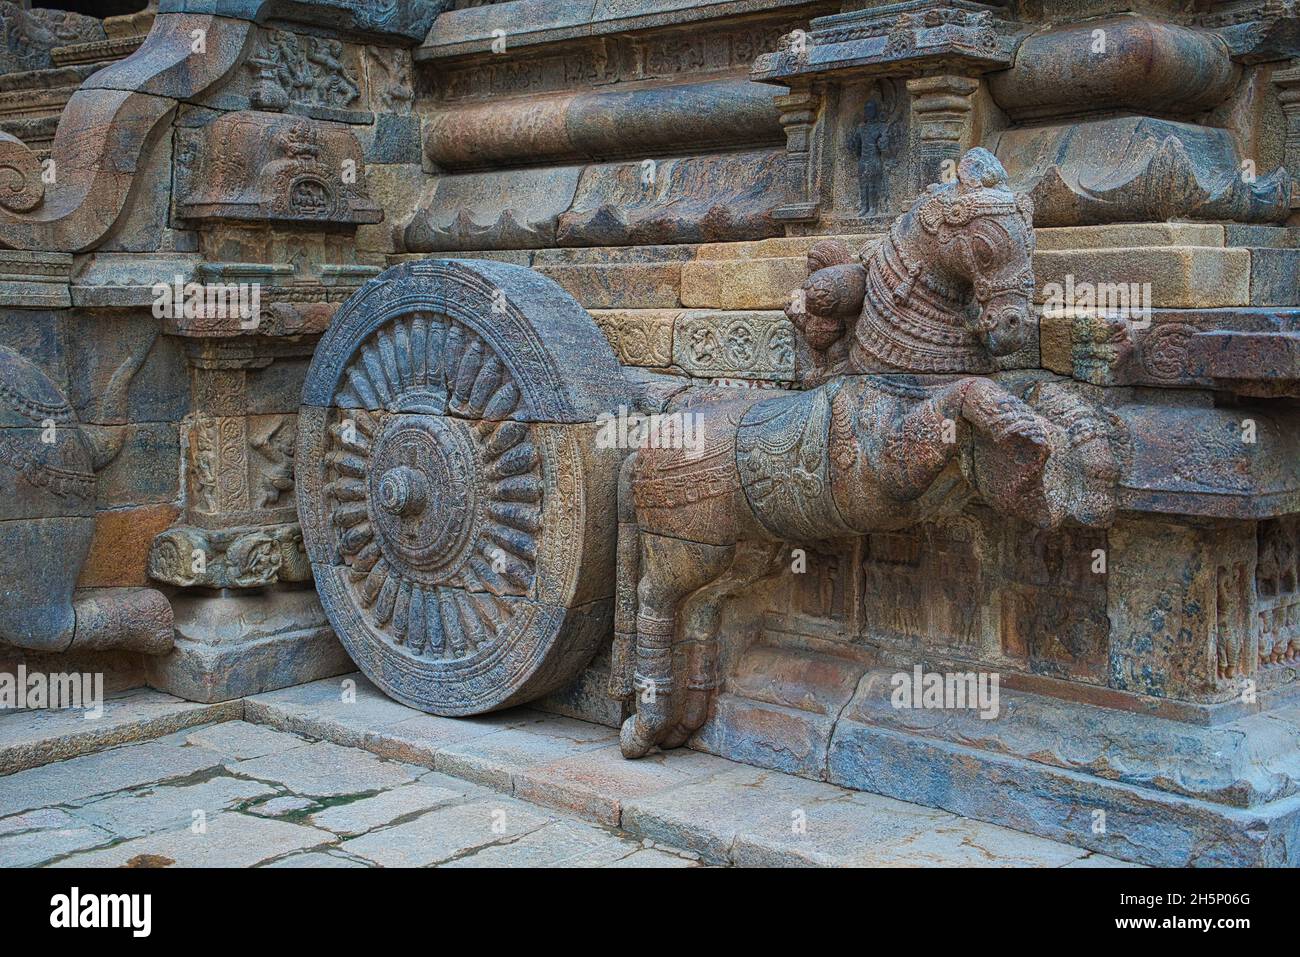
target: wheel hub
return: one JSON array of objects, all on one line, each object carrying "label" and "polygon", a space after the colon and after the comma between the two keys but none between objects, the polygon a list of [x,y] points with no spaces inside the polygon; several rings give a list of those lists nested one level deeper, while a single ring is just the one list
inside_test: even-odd
[{"label": "wheel hub", "polygon": [[370,495],[373,518],[380,546],[391,563],[428,582],[445,580],[465,558],[475,523],[477,464],[468,428],[458,421],[422,415],[398,415],[390,418],[374,446],[370,474],[374,477]]}]

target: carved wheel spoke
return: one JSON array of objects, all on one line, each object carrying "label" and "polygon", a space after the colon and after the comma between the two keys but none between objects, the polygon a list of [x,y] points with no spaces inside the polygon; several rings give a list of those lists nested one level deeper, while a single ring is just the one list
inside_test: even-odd
[{"label": "carved wheel spoke", "polygon": [[[535,576],[544,482],[540,456],[528,425],[517,421],[484,421],[483,416],[509,417],[519,411],[520,392],[510,379],[508,368],[475,333],[445,316],[417,313],[380,328],[363,344],[343,375],[346,384],[329,430],[327,499],[339,551],[348,567],[349,588],[377,634],[408,653],[432,660],[463,658],[486,651],[510,625],[511,605],[494,601],[497,596],[528,596]],[[364,402],[379,407],[375,411],[348,408]],[[441,406],[455,415],[433,415]]]},{"label": "carved wheel spoke", "polygon": [[[598,545],[580,515],[589,506],[608,512],[608,537],[615,528],[610,482],[596,482],[577,439],[597,413],[626,401],[616,361],[591,318],[552,284],[528,270],[461,261],[417,263],[395,268],[345,302],[317,351],[304,393],[298,463],[304,534],[323,604],[337,633],[366,674],[394,697],[437,714],[471,714],[531,699],[575,677],[603,634],[594,619],[608,613],[608,598],[597,590],[579,600],[580,570]],[[589,364],[548,352],[551,339],[588,344]]]}]

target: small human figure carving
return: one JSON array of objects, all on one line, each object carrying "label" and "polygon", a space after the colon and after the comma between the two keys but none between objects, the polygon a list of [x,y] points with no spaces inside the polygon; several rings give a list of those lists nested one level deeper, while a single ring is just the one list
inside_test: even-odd
[{"label": "small human figure carving", "polygon": [[849,147],[856,153],[860,200],[859,212],[862,217],[873,217],[881,214],[885,191],[887,163],[897,154],[902,127],[895,115],[897,98],[889,80],[881,80],[879,89],[866,102],[863,108],[863,119],[850,134]]},{"label": "small human figure carving", "polygon": [[252,440],[252,445],[267,463],[258,487],[260,494],[258,507],[263,508],[276,505],[294,486],[294,438],[292,430],[285,430],[288,420],[284,419],[264,438]]}]

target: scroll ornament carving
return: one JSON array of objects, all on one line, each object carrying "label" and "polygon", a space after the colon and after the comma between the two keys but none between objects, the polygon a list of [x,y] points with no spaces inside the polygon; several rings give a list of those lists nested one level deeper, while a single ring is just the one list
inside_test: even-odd
[{"label": "scroll ornament carving", "polygon": [[180,587],[235,588],[261,587],[279,582],[303,582],[311,580],[310,566],[305,555],[300,528],[295,524],[214,529],[203,529],[191,526],[176,526],[157,536],[151,545],[148,562],[149,576],[155,580]]},{"label": "scroll ornament carving", "polygon": [[[91,248],[107,234],[123,211],[137,170],[156,129],[169,118],[181,99],[190,100],[224,80],[241,61],[254,28],[251,22],[201,14],[161,13],[156,16],[149,36],[133,54],[92,75],[71,98],[65,107],[51,151],[50,161],[54,176],[48,187],[41,177],[45,169],[34,152],[10,135],[0,133],[0,247],[76,252]],[[197,29],[206,37],[205,53],[194,51],[192,35]]]}]

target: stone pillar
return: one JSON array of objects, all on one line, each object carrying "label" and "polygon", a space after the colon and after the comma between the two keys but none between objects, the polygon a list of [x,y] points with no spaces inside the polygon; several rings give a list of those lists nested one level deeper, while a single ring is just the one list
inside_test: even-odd
[{"label": "stone pillar", "polygon": [[912,127],[915,131],[917,155],[915,166],[918,191],[943,179],[946,160],[953,163],[948,169],[950,178],[963,151],[975,144],[972,97],[979,86],[979,81],[967,76],[945,74],[913,78],[907,81],[907,89],[911,97]]},{"label": "stone pillar", "polygon": [[774,218],[786,222],[806,222],[816,219],[819,205],[813,168],[811,161],[813,133],[816,123],[821,100],[819,95],[805,87],[774,99],[780,114],[780,122],[787,136],[786,157],[786,202],[773,211]]},{"label": "stone pillar", "polygon": [[[1289,68],[1276,70],[1272,76],[1272,81],[1278,90],[1278,99],[1284,114],[1286,122],[1283,164],[1293,178],[1300,180],[1300,61],[1293,61]],[[1292,209],[1300,208],[1300,188],[1292,187],[1290,204]]]},{"label": "stone pillar", "polygon": [[155,537],[149,552],[149,576],[181,590],[172,600],[176,618],[176,647],[170,656],[147,664],[152,685],[191,700],[219,701],[325,677],[351,669],[350,662],[330,630],[311,584],[312,576],[296,514],[293,459],[297,422],[297,387],[277,388],[254,378],[277,361],[301,361],[310,355],[315,339],[288,345],[240,336],[227,339],[193,338],[186,341],[193,408],[183,449],[185,508],[183,521]]}]

